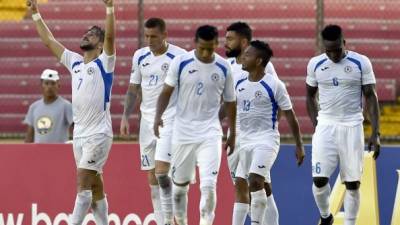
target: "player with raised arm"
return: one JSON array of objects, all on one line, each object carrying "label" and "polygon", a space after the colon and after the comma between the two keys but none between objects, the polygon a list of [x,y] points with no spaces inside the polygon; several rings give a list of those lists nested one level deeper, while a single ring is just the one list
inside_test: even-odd
[{"label": "player with raised arm", "polygon": [[80,225],[88,211],[91,207],[97,225],[108,225],[108,204],[103,189],[102,169],[106,161],[111,148],[113,135],[111,123],[110,106],[111,89],[115,64],[115,47],[114,42],[115,38],[114,21],[115,21],[113,0],[103,0],[106,7],[105,31],[97,26],[91,27],[83,36],[80,45],[80,47],[83,52],[83,56],[67,49],[56,40],[41,17],[38,9],[37,0],[28,0],[27,4],[32,12],[32,17],[37,30],[42,41],[69,71],[72,77],[72,100],[74,128],[73,137],[73,145],[74,155],[77,166],[77,194],[74,209],[70,221],[71,225]]},{"label": "player with raised arm", "polygon": [[264,221],[267,204],[267,196],[272,195],[270,171],[279,151],[280,143],[280,135],[278,129],[278,120],[277,115],[279,107],[285,116],[292,131],[296,144],[295,154],[298,166],[302,164],[305,154],[298,122],[296,117],[288,94],[284,84],[277,77],[272,74],[265,73],[265,68],[273,54],[272,49],[264,42],[256,40],[251,42],[249,47],[245,51],[242,60],[243,70],[248,71],[249,76],[238,81],[235,86],[237,96],[238,118],[240,122],[240,134],[239,138],[240,144],[239,164],[236,172],[238,176],[243,178],[247,177],[251,196],[251,224],[264,224]]},{"label": "player with raised arm", "polygon": [[[226,30],[225,41],[226,56],[232,67],[232,74],[235,84],[240,80],[248,76],[248,72],[242,69],[242,59],[245,50],[249,45],[249,44],[252,39],[252,30],[248,24],[244,22],[235,22],[228,26]],[[234,182],[235,190],[235,201],[233,209],[232,224],[243,224],[249,211],[249,192],[246,178],[242,178],[235,175],[239,160],[240,140],[239,136],[240,130],[239,120],[237,118],[236,123],[236,143],[235,150],[228,158],[228,166]],[[273,196],[272,194],[268,196],[267,206],[267,210],[265,214],[264,224],[269,225],[278,225],[279,217],[278,210]],[[265,69],[265,73],[277,76],[273,64],[269,61]],[[220,115],[220,119],[226,116],[221,106]],[[265,185],[266,190],[272,185]]]},{"label": "player with raised arm", "polygon": [[326,52],[313,58],[308,62],[307,73],[307,107],[310,118],[315,128],[312,143],[312,165],[313,185],[312,189],[316,204],[319,209],[321,217],[321,225],[332,225],[334,220],[333,216],[329,210],[329,199],[331,190],[328,180],[340,161],[340,178],[347,188],[344,200],[344,225],[355,225],[360,203],[359,187],[363,168],[364,141],[362,103],[364,94],[372,126],[372,133],[368,143],[369,150],[374,150],[373,158],[377,159],[380,151],[379,126],[379,106],[375,86],[375,77],[370,60],[365,56],[352,51],[345,50],[345,42],[341,27],[337,25],[327,25],[321,33]]},{"label": "player with raised arm", "polygon": [[146,21],[144,26],[145,40],[148,46],[140,49],[135,52],[132,63],[132,72],[130,82],[126,96],[123,116],[121,122],[120,131],[122,135],[129,135],[129,129],[128,117],[132,113],[140,87],[142,91],[142,100],[140,108],[141,113],[139,139],[141,159],[141,168],[146,171],[151,191],[151,197],[156,221],[158,225],[173,224],[172,187],[170,179],[168,175],[171,157],[171,143],[172,127],[176,110],[176,93],[174,93],[163,117],[164,125],[160,132],[160,137],[159,139],[154,135],[153,126],[156,110],[157,99],[162,90],[164,83],[171,61],[177,56],[187,52],[183,49],[178,47],[167,42],[167,32],[164,20],[157,18],[151,18]]},{"label": "player with raised arm", "polygon": [[234,151],[235,135],[236,106],[233,80],[229,63],[215,52],[218,45],[218,32],[216,27],[208,25],[197,28],[195,39],[196,49],[190,52],[176,57],[171,64],[163,89],[157,103],[157,110],[154,125],[154,133],[159,136],[159,127],[165,125],[162,117],[173,93],[177,88],[177,107],[172,142],[172,168],[174,208],[175,219],[179,225],[187,225],[187,203],[188,183],[195,178],[196,164],[199,168],[201,196],[200,205],[200,225],[212,225],[215,216],[217,175],[219,171],[221,156],[222,128],[218,117],[221,95],[224,101],[231,131],[226,144]]}]

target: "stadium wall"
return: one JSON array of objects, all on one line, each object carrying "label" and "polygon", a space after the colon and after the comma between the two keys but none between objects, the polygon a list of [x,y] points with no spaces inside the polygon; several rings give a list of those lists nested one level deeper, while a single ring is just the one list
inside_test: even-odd
[{"label": "stadium wall", "polygon": [[[66,225],[67,213],[71,213],[75,198],[75,165],[71,145],[6,144],[2,144],[0,148],[0,225]],[[139,149],[137,144],[114,144],[104,174],[107,194],[110,206],[110,219],[113,225],[131,225],[138,224],[147,225],[154,224],[149,195],[149,190],[144,173],[140,171]],[[283,145],[272,172],[273,190],[280,214],[280,225],[304,225],[317,224],[318,212],[315,206],[311,190],[311,178],[310,147],[307,147],[307,158],[303,166],[299,167],[295,164],[294,149],[293,145]],[[391,219],[398,180],[396,170],[400,168],[400,147],[384,147],[377,163],[380,217],[380,225],[389,225]],[[215,225],[231,225],[231,215],[233,204],[233,189],[225,158],[223,157],[218,186],[218,199]],[[193,185],[190,190],[189,205],[189,224],[198,224],[198,213],[199,191],[197,185]],[[95,224],[90,221],[94,217],[88,216],[84,224]]]}]

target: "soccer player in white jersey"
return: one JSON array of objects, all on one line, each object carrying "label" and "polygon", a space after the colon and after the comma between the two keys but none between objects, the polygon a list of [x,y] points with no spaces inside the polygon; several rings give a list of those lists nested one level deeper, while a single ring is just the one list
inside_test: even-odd
[{"label": "soccer player in white jersey", "polygon": [[[238,118],[240,122],[240,134],[239,139],[240,145],[239,164],[236,173],[238,177],[244,178],[248,177],[248,181],[251,197],[251,224],[263,224],[267,205],[267,196],[272,195],[271,184],[270,170],[279,152],[280,140],[280,135],[278,129],[278,109],[280,108],[285,116],[292,131],[296,144],[295,153],[298,165],[302,164],[305,155],[300,131],[298,122],[296,117],[288,94],[284,84],[277,77],[272,74],[265,73],[265,68],[273,53],[269,45],[264,42],[256,40],[251,42],[249,47],[245,51],[242,60],[243,70],[249,71],[249,76],[238,81],[235,86],[237,97]],[[237,222],[232,224],[243,224],[244,221]]]},{"label": "soccer player in white jersey", "polygon": [[158,225],[173,224],[172,201],[172,188],[170,179],[168,175],[171,156],[171,143],[172,127],[175,115],[176,93],[174,93],[169,105],[163,116],[164,126],[161,130],[159,139],[153,134],[153,126],[156,110],[157,99],[162,90],[169,66],[172,60],[177,56],[187,52],[183,49],[166,42],[167,34],[165,21],[159,18],[150,18],[145,23],[145,40],[148,46],[140,49],[135,52],[132,63],[132,71],[129,88],[126,95],[125,104],[120,130],[122,135],[127,135],[129,131],[128,117],[132,113],[139,90],[141,87],[142,93],[140,128],[139,137],[141,156],[141,169],[147,171],[149,186],[150,184],[152,202],[156,221]]},{"label": "soccer player in white jersey", "polygon": [[[344,225],[355,225],[360,202],[359,188],[363,165],[364,142],[362,105],[364,96],[372,127],[372,133],[368,143],[369,150],[374,150],[374,159],[378,157],[380,150],[379,127],[379,108],[375,86],[375,77],[370,60],[365,56],[352,51],[345,51],[345,41],[340,27],[336,25],[327,25],[321,33],[326,53],[312,58],[308,63],[307,72],[307,110],[315,128],[312,143],[312,164],[313,184],[312,191],[321,216],[321,225],[333,225],[333,217],[329,210],[329,199],[331,190],[328,181],[340,161],[340,178],[347,188],[344,200],[345,220]],[[317,102],[317,91],[319,96]]]},{"label": "soccer player in white jersey", "polygon": [[[227,27],[225,38],[225,43],[226,55],[232,67],[232,73],[235,85],[240,80],[248,76],[248,72],[242,69],[242,59],[245,50],[249,45],[249,44],[252,39],[252,31],[249,25],[244,22],[235,22]],[[228,166],[234,181],[235,191],[235,203],[233,209],[233,214],[232,218],[233,224],[243,224],[249,211],[249,192],[246,178],[236,177],[236,171],[239,160],[239,152],[240,148],[239,139],[239,134],[240,128],[239,121],[237,118],[236,123],[236,150],[228,158]],[[265,214],[264,224],[269,225],[278,225],[279,215],[277,207],[273,196],[271,193],[267,193],[268,195],[267,210]],[[273,64],[269,61],[265,69],[265,74],[272,74],[273,76],[277,76]],[[223,107],[221,107],[220,116],[221,121],[224,116],[225,118]],[[266,192],[268,187],[266,183]]]},{"label": "soccer player in white jersey", "polygon": [[83,56],[67,49],[56,40],[42,19],[37,6],[37,0],[28,0],[27,4],[32,12],[32,17],[37,30],[42,41],[58,59],[61,63],[67,67],[72,76],[72,96],[73,120],[75,125],[73,135],[73,146],[74,154],[77,166],[78,185],[78,191],[73,212],[71,217],[70,224],[75,225],[80,225],[88,211],[91,207],[97,225],[108,225],[108,204],[103,190],[102,169],[107,159],[112,143],[112,131],[110,111],[110,101],[111,89],[115,64],[115,50],[114,41],[115,37],[114,22],[114,8],[113,0],[103,0],[106,7],[105,31],[96,26],[91,27],[83,36],[80,45],[80,47],[83,52]]},{"label": "soccer player in white jersey", "polygon": [[172,170],[175,219],[179,225],[187,225],[187,203],[188,183],[195,178],[196,164],[199,168],[201,196],[200,205],[200,225],[211,225],[214,221],[216,202],[216,183],[220,165],[221,155],[222,128],[218,118],[221,96],[223,97],[232,133],[228,138],[227,144],[233,152],[235,141],[235,130],[236,106],[233,80],[229,63],[215,52],[218,44],[218,32],[216,28],[205,24],[197,29],[195,39],[196,49],[188,53],[176,57],[170,66],[163,90],[158,100],[157,109],[154,125],[154,133],[159,136],[159,127],[165,125],[162,117],[175,89],[178,93],[176,114],[172,142]]}]

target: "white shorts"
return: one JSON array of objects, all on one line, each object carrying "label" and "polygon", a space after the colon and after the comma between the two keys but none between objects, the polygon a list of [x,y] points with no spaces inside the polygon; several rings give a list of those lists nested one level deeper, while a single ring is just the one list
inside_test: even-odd
[{"label": "white shorts", "polygon": [[105,164],[112,145],[112,138],[104,134],[96,134],[88,137],[78,138],[74,138],[73,143],[73,149],[75,161],[78,168],[86,169],[91,170],[97,171],[99,173],[103,173],[103,168]]},{"label": "white shorts", "polygon": [[173,123],[172,121],[168,122],[164,121],[164,126],[159,128],[160,136],[159,140],[154,134],[153,127],[153,123],[149,122],[142,118],[140,122],[139,142],[140,146],[141,162],[141,170],[150,170],[155,168],[155,161],[161,161],[165,162],[170,163],[171,159],[171,143],[172,127]]},{"label": "white shorts", "polygon": [[344,182],[360,181],[362,175],[363,165],[364,143],[364,136],[363,125],[361,124],[353,126],[318,124],[312,139],[312,171],[313,177],[330,177],[336,168],[339,161],[340,163],[340,172],[341,180]]},{"label": "white shorts", "polygon": [[198,143],[184,144],[177,143],[173,143],[172,147],[173,155],[171,164],[172,166],[172,177],[174,182],[181,184],[194,181],[195,179],[196,166],[199,166],[200,187],[209,186],[215,186],[217,181],[221,160],[222,142],[221,137],[217,137],[208,139],[204,141]]},{"label": "white shorts", "polygon": [[266,183],[271,183],[270,171],[277,157],[280,148],[271,148],[271,146],[265,145],[254,145],[243,148],[240,150],[239,163],[236,174],[236,177],[247,179],[250,173],[257,174],[264,177]]},{"label": "white shorts", "polygon": [[235,183],[236,175],[236,171],[238,167],[239,163],[240,147],[239,141],[236,139],[235,147],[234,151],[231,155],[227,156],[227,160],[228,166],[231,176],[233,183]]}]

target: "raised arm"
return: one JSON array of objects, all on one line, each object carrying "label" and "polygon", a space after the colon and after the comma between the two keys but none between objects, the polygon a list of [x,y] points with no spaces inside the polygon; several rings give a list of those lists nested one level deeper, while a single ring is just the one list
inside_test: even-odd
[{"label": "raised arm", "polygon": [[314,127],[316,127],[317,123],[318,109],[318,103],[316,97],[318,89],[319,88],[311,86],[307,84],[306,85],[307,92],[306,97],[306,101],[308,114]]},{"label": "raised arm", "polygon": [[115,24],[114,5],[113,0],[103,0],[106,6],[106,13],[105,30],[105,34],[104,45],[103,49],[107,56],[108,55],[114,55],[115,51],[115,46],[114,42],[115,38]]},{"label": "raised arm", "polygon": [[163,127],[163,122],[161,118],[168,105],[172,94],[175,88],[166,84],[165,83],[162,91],[159,97],[157,103],[156,113],[154,123],[154,128],[153,126],[155,136],[158,137],[159,137],[159,126]]},{"label": "raised arm", "polygon": [[[379,155],[380,151],[380,124],[379,120],[380,114],[380,110],[378,102],[378,99],[375,88],[375,84],[367,84],[369,85],[364,85],[362,86],[362,90],[366,100],[366,105],[369,116],[371,123],[372,129],[372,133],[369,139],[368,143],[368,147],[370,151],[373,150],[374,152],[374,156],[373,154],[374,159],[377,159]],[[374,146],[374,149],[372,149],[372,146]]]},{"label": "raised arm", "polygon": [[38,8],[37,0],[27,0],[27,5],[30,10],[31,10],[32,14],[32,18],[36,27],[36,29],[42,41],[50,50],[57,58],[59,61],[65,49],[65,47],[55,39],[53,35],[45,23],[40,14]]}]

